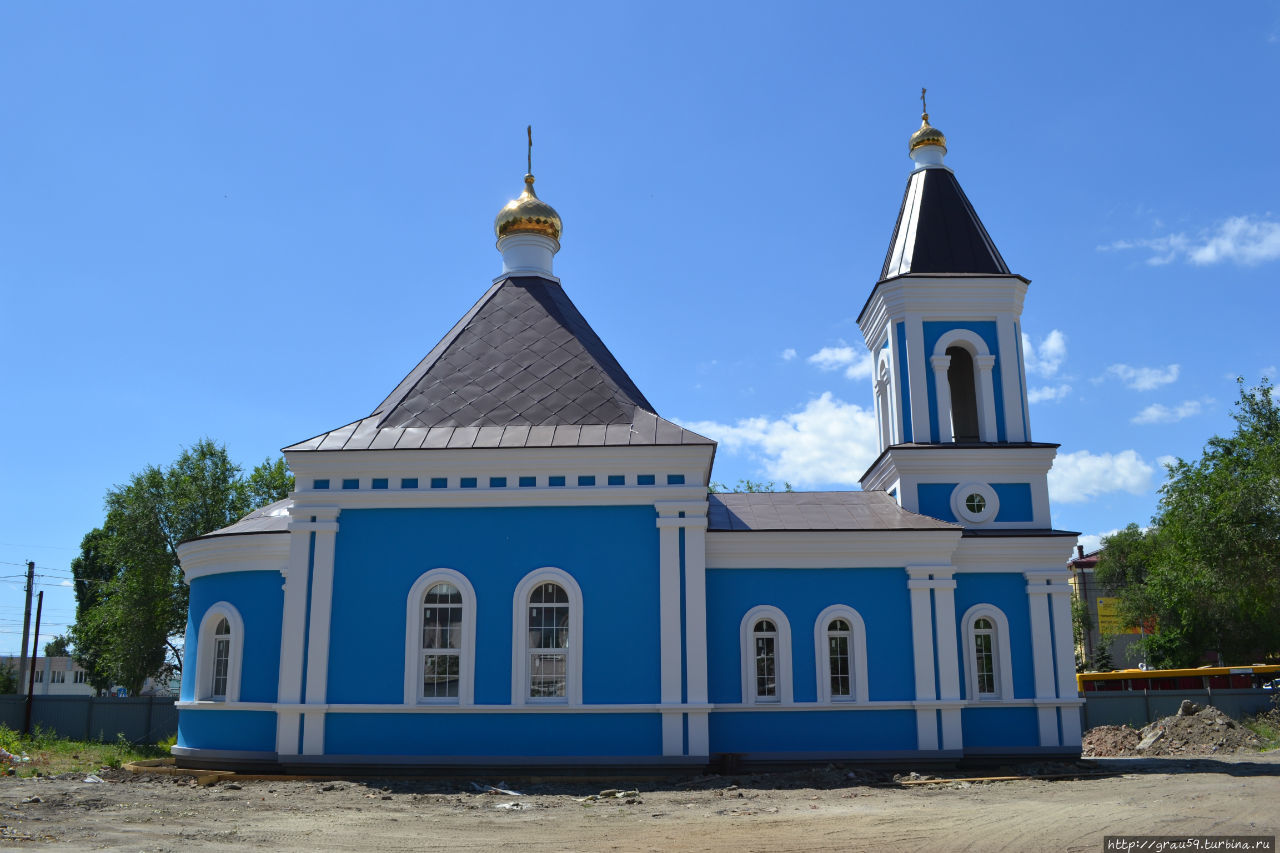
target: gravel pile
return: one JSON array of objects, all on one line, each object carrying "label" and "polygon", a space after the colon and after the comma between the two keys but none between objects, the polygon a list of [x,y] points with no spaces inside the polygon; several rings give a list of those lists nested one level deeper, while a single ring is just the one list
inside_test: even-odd
[{"label": "gravel pile", "polygon": [[1251,731],[1213,707],[1200,707],[1186,700],[1177,714],[1154,721],[1138,731],[1126,726],[1099,726],[1085,733],[1082,754],[1087,757],[1166,756],[1227,754],[1258,751],[1263,745],[1261,740]]}]

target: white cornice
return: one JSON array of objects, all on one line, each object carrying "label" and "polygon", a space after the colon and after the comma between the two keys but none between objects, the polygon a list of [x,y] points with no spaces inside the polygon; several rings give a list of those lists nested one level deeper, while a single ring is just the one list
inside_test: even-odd
[{"label": "white cornice", "polygon": [[882,490],[889,481],[905,477],[932,482],[954,479],[980,479],[985,482],[1032,482],[1047,475],[1057,452],[1053,446],[1036,446],[999,445],[990,447],[915,447],[889,448],[862,477],[861,484],[864,490]]},{"label": "white cornice", "polygon": [[291,536],[274,533],[257,533],[221,536],[195,540],[181,544],[177,549],[185,580],[189,584],[193,579],[209,575],[245,571],[275,571],[284,574],[288,566]]},{"label": "white cornice", "polygon": [[1047,536],[1043,537],[1025,536],[994,536],[990,537],[969,537],[962,540],[953,560],[955,572],[1045,572],[1047,577],[1065,580],[1068,574],[1064,566],[1075,546],[1075,538],[1068,536]]},{"label": "white cornice", "polygon": [[674,500],[691,502],[701,498],[705,504],[706,487],[698,485],[672,486],[582,486],[522,488],[515,485],[499,488],[488,488],[479,483],[477,488],[420,489],[301,490],[294,493],[295,506],[292,511],[304,516],[312,502],[342,509],[420,508],[485,508],[492,507],[651,506],[655,503]]},{"label": "white cornice", "polygon": [[868,347],[874,347],[883,337],[883,330],[890,320],[903,319],[909,312],[927,319],[937,317],[996,318],[1002,315],[1020,315],[1027,288],[1027,283],[1017,276],[990,277],[980,276],[906,276],[878,283],[858,323]]},{"label": "white cornice", "polygon": [[961,538],[961,530],[842,531],[708,532],[706,536],[707,569],[778,568],[881,568],[920,564],[949,564]]}]

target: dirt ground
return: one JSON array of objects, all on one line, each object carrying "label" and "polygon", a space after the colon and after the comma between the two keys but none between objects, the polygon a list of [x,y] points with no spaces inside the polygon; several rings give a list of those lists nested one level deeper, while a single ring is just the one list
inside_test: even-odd
[{"label": "dirt ground", "polygon": [[177,777],[105,772],[103,783],[80,778],[0,778],[0,846],[161,851],[251,849],[289,851],[512,850],[762,851],[893,850],[1101,850],[1104,834],[1280,834],[1280,751],[1204,758],[1117,758],[1084,760],[1075,765],[1029,765],[933,772],[949,777],[1059,772],[1097,773],[1082,778],[902,785],[887,770],[849,766],[760,775],[713,776],[642,783],[621,782],[620,794],[600,797],[602,782],[511,782],[521,795],[476,791],[471,780],[225,781],[205,788]]}]

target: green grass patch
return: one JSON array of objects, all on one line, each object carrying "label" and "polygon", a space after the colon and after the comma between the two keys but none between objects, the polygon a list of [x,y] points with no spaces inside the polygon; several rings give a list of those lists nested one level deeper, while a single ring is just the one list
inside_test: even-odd
[{"label": "green grass patch", "polygon": [[139,745],[128,742],[121,733],[115,742],[84,741],[58,737],[55,733],[37,726],[31,735],[23,735],[0,723],[0,747],[17,756],[25,755],[31,760],[2,766],[5,773],[18,776],[57,775],[64,773],[92,773],[103,768],[117,768],[136,760],[168,757],[173,739],[154,745]]},{"label": "green grass patch", "polygon": [[1263,751],[1280,748],[1280,709],[1272,709],[1262,714],[1242,720],[1242,724],[1250,730],[1263,741]]}]

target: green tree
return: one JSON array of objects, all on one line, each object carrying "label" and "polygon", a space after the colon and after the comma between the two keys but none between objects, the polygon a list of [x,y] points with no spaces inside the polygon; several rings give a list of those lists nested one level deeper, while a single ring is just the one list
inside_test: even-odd
[{"label": "green tree", "polygon": [[117,683],[136,696],[147,677],[165,678],[182,667],[181,651],[173,639],[185,631],[187,593],[177,555],[178,544],[233,523],[255,507],[285,497],[293,484],[283,461],[266,461],[245,478],[222,446],[203,438],[165,469],[152,465],[106,493],[107,517],[103,527],[85,536],[80,557],[72,563],[77,595],[77,621],[72,633],[78,662],[90,673],[90,682],[100,689]]},{"label": "green tree", "polygon": [[46,657],[59,657],[69,655],[70,638],[65,634],[61,634],[55,636],[44,645],[44,653]]},{"label": "green tree", "polygon": [[13,667],[5,665],[0,665],[0,695],[9,694],[14,694],[18,692],[18,682],[17,675]]},{"label": "green tree", "polygon": [[1206,651],[1216,652],[1220,662],[1241,663],[1280,653],[1280,416],[1269,381],[1249,390],[1242,383],[1233,417],[1237,427],[1231,436],[1210,438],[1199,461],[1178,460],[1169,466],[1156,515],[1146,531],[1132,525],[1106,539],[1095,575],[1100,583],[1114,585],[1120,592],[1122,617],[1129,626],[1145,625],[1144,652],[1149,662],[1159,666],[1195,666]]},{"label": "green tree", "polygon": [[[749,479],[740,479],[735,486],[731,488],[720,482],[711,482],[708,491],[712,493],[771,493],[777,491],[774,481],[753,481]],[[793,488],[791,482],[784,482],[782,492],[792,492]]]}]

